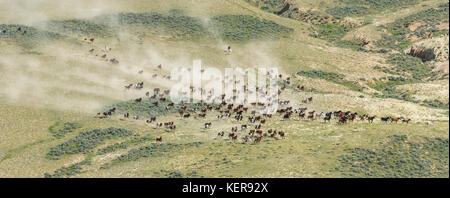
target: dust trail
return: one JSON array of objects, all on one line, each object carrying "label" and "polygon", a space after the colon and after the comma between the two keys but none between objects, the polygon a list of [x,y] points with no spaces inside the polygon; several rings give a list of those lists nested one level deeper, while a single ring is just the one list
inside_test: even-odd
[{"label": "dust trail", "polygon": [[[223,51],[229,43],[218,40],[200,44],[189,41],[173,42],[162,40],[157,37],[149,37],[140,42],[136,35],[128,31],[118,28],[114,30],[118,38],[107,39],[97,38],[94,45],[79,38],[79,43],[67,40],[44,43],[32,49],[23,49],[12,43],[0,43],[4,47],[0,53],[0,99],[16,104],[92,113],[111,103],[144,96],[145,92],[157,87],[164,89],[169,89],[173,82],[166,78],[172,69],[179,67],[191,67],[193,59],[205,59],[203,67],[215,67],[219,68],[232,67],[273,67],[278,66],[278,61],[272,53],[273,43],[265,42],[258,42],[232,45],[235,51],[231,56],[224,55]],[[37,0],[33,1],[21,0],[0,0],[0,23],[14,23],[31,25],[48,20],[79,18],[89,18],[103,15],[136,10],[136,7],[141,7],[140,11],[170,10],[176,8],[183,8],[191,13],[200,9],[207,10],[215,6],[218,1],[203,0],[180,7],[181,3],[186,1],[176,0],[170,1],[169,5],[165,6],[164,1],[156,1],[150,6],[147,1],[137,0],[130,2],[114,0],[110,1],[102,0],[82,0],[75,2],[56,0]],[[144,81],[144,89],[140,90],[133,89],[125,90],[124,86]],[[117,65],[111,64],[100,57],[105,53],[108,59],[115,58],[121,62]],[[202,19],[206,27],[209,19],[206,12],[201,12],[205,15]],[[113,27],[117,27],[118,21],[113,17],[109,19]],[[113,49],[108,52],[101,51],[106,45]],[[94,53],[87,52],[92,48],[96,49]],[[162,70],[155,67],[162,64]],[[142,74],[137,73],[142,70]]]},{"label": "dust trail", "polygon": [[[156,63],[167,63],[167,65],[176,64],[171,60],[163,60],[157,53],[149,49],[142,54],[131,53],[121,55],[125,57],[123,63],[117,65],[113,65],[90,55],[77,54],[77,51],[68,50],[62,46],[56,50],[52,47],[42,49],[44,55],[35,56],[17,53],[13,56],[4,54],[0,54],[0,69],[1,73],[0,88],[0,94],[10,102],[26,105],[34,105],[58,109],[74,110],[85,112],[91,112],[100,108],[107,103],[115,101],[126,100],[137,97],[141,97],[153,87],[166,87],[170,85],[170,81],[159,76],[153,79],[152,74],[162,75],[169,72],[156,70]],[[145,82],[145,89],[141,90],[130,89],[125,91],[124,85],[140,82]],[[137,74],[138,69],[142,69],[146,71],[141,75]],[[147,56],[151,57],[152,61],[148,61]],[[150,52],[153,55],[145,55]]]},{"label": "dust trail", "polygon": [[[190,67],[194,58],[187,49],[176,49],[169,47],[163,48],[146,43],[140,45],[131,43],[119,43],[108,56],[115,57],[120,61],[120,65],[113,65],[92,54],[86,52],[90,45],[81,47],[65,43],[57,43],[39,47],[41,55],[33,55],[16,52],[0,54],[0,69],[1,73],[0,88],[0,95],[9,101],[18,104],[42,106],[48,108],[81,111],[90,113],[96,111],[106,104],[116,101],[122,101],[144,96],[146,92],[158,87],[168,90],[173,82],[163,77],[168,76],[173,68],[180,67]],[[248,44],[238,48],[236,54],[226,57],[212,65],[203,65],[203,67],[246,67],[268,65],[276,65],[276,59],[270,56],[269,52],[265,50],[262,44]],[[124,86],[133,83],[141,82],[145,83],[144,89],[140,90],[131,89],[126,91]],[[162,69],[156,68],[158,64],[162,64]],[[138,70],[143,70],[143,74],[138,74]],[[219,53],[223,53],[222,49],[218,49]],[[226,56],[222,54],[218,56]]]},{"label": "dust trail", "polygon": [[120,10],[125,2],[121,1],[97,0],[83,0],[75,1],[53,0],[0,0],[0,19],[1,23],[12,23],[29,25],[35,22],[48,20],[49,19],[74,18],[82,18],[95,16],[101,14]]}]

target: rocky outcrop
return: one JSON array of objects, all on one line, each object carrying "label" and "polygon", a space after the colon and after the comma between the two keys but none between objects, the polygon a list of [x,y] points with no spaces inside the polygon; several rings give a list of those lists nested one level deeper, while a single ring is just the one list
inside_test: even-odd
[{"label": "rocky outcrop", "polygon": [[424,61],[433,61],[440,62],[447,61],[449,57],[449,37],[450,36],[446,35],[445,36],[436,38],[428,39],[418,42],[414,44],[407,50],[405,52],[410,55],[416,57],[420,58]]},{"label": "rocky outcrop", "polygon": [[290,6],[289,2],[288,4],[287,2],[284,7],[279,11],[274,14],[280,15],[284,13],[289,10]]}]

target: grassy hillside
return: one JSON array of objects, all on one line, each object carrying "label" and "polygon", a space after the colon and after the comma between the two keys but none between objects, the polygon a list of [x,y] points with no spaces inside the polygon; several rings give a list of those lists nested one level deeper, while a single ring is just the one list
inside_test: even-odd
[{"label": "grassy hillside", "polygon": [[[151,1],[99,1],[93,4],[86,0],[75,4],[50,1],[28,4],[11,2],[8,10],[0,9],[0,142],[0,177],[448,177],[448,141],[449,135],[448,70],[439,70],[440,61],[426,61],[404,52],[415,43],[429,39],[448,36],[448,1],[440,0],[419,1],[389,0],[325,0],[321,1],[305,0],[213,0],[185,1],[179,0]],[[190,118],[179,118],[180,104],[166,110],[169,100],[155,104],[158,99],[148,99],[144,94],[156,88],[169,89],[175,82],[167,78],[174,67],[190,67],[194,59],[202,59],[202,67],[226,68],[231,67],[253,68],[260,67],[277,67],[284,78],[291,77],[290,82],[280,96],[280,100],[289,100],[290,104],[279,107],[305,107],[317,113],[342,110],[377,116],[374,123],[358,120],[345,124],[338,124],[336,119],[324,124],[322,118],[314,120],[301,119],[296,115],[289,119],[283,119],[283,114],[276,114],[262,125],[262,130],[276,129],[286,133],[285,138],[263,138],[260,143],[245,143],[242,138],[257,125],[247,122],[251,111],[246,112],[241,122],[231,118],[218,119],[219,111],[212,109],[204,119],[194,112]],[[410,123],[384,123],[379,119],[385,116],[410,118]],[[249,129],[245,131],[238,130],[238,139],[234,142],[227,137],[233,126],[239,127],[248,123]],[[145,121],[154,116],[157,122],[175,122],[175,131]],[[125,89],[124,86],[144,81],[144,89]],[[111,117],[103,118],[97,114],[115,107],[116,111]],[[206,104],[189,104],[188,110],[206,108]],[[37,11],[42,9],[53,10],[44,16]],[[224,51],[230,44],[233,54],[225,55]],[[313,96],[313,101],[305,104],[301,101]],[[298,85],[304,85],[305,91],[296,91]],[[287,11],[279,13],[287,4],[291,5]],[[209,130],[203,126],[208,122],[213,124]],[[226,132],[224,137],[216,136],[221,131]],[[130,113],[130,118],[124,118],[123,113]],[[137,103],[135,98],[143,98],[143,102]],[[162,136],[162,142],[155,141]]]}]

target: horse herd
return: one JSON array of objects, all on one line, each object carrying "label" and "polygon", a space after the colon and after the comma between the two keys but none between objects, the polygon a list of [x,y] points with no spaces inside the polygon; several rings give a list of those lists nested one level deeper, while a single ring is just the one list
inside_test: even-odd
[{"label": "horse herd", "polygon": [[[115,58],[111,57],[107,57],[109,56],[108,53],[109,52],[113,49],[105,45],[104,49],[98,50],[91,48],[89,51],[90,54],[95,54],[96,57],[100,56],[103,60],[110,63],[114,65],[118,65],[119,63],[119,61]],[[83,38],[84,42],[86,42],[90,44],[94,44],[95,38]],[[96,51],[99,51],[100,54],[96,53]],[[103,55],[100,55],[101,54]]]},{"label": "horse herd", "polygon": [[[266,105],[261,103],[251,103],[252,108],[242,105],[229,104],[224,102],[214,107],[212,104],[204,104],[202,108],[194,108],[188,109],[187,105],[181,105],[178,112],[181,119],[188,119],[192,117],[195,119],[205,119],[208,113],[213,111],[217,113],[216,120],[226,119],[231,119],[241,124],[237,126],[232,126],[230,131],[226,136],[225,131],[221,131],[217,134],[217,138],[228,137],[229,140],[236,141],[240,135],[243,142],[249,142],[258,143],[265,138],[281,139],[285,138],[286,132],[275,129],[262,130],[264,124],[277,115],[283,120],[295,119],[294,115],[298,116],[300,120],[304,119],[313,121],[321,119],[324,123],[331,122],[331,120],[336,120],[338,124],[344,124],[356,121],[367,121],[369,123],[373,123],[376,117],[365,114],[360,115],[356,112],[344,111],[336,111],[324,113],[323,112],[309,111],[307,107],[297,108],[289,107],[278,109],[275,115],[269,114],[257,114],[257,110],[249,110]],[[157,116],[152,116],[144,122],[148,125],[156,122],[156,128],[164,128],[171,131],[178,129],[174,121],[164,122],[157,122]],[[397,123],[400,121],[407,124],[412,120],[399,117],[392,117],[381,117],[380,120],[387,123]],[[116,110],[116,108],[112,108],[102,113],[105,116],[111,116]],[[213,128],[213,122],[204,122],[204,129],[208,130]],[[166,109],[174,108],[174,103],[170,103],[166,105]],[[123,115],[124,118],[131,118],[128,112]],[[134,115],[133,119],[138,120],[140,119],[138,115]],[[138,103],[142,101],[142,98],[139,98],[134,101]],[[162,141],[162,137],[158,137],[158,141]],[[156,97],[165,95],[161,94]],[[159,94],[159,91],[154,92]],[[245,115],[248,118],[244,119]],[[165,99],[161,97],[160,100]]]},{"label": "horse herd", "polygon": [[[226,119],[231,119],[238,122],[241,126],[233,126],[227,136],[232,141],[237,141],[239,134],[244,142],[248,142],[259,143],[264,138],[280,139],[285,137],[286,132],[275,129],[271,129],[261,130],[262,126],[275,116],[279,117],[283,120],[297,120],[308,120],[312,121],[317,120],[321,120],[325,123],[329,123],[334,119],[338,125],[350,123],[358,120],[362,122],[365,121],[372,124],[378,116],[365,114],[360,115],[356,112],[338,110],[327,112],[317,112],[314,110],[310,110],[306,107],[295,108],[289,105],[291,101],[287,100],[277,102],[284,108],[277,109],[274,115],[266,113],[257,114],[257,111],[272,105],[258,102],[250,103],[248,107],[242,104],[236,105],[229,98],[225,100],[225,93],[218,98],[221,103],[207,104],[201,100],[196,107],[188,107],[183,103],[177,106],[173,103],[161,103],[167,101],[166,97],[171,91],[165,90],[162,94],[160,88],[154,88],[152,96],[149,91],[145,94],[148,99],[157,99],[153,103],[154,107],[160,104],[166,104],[165,109],[168,110],[177,107],[180,119],[188,119],[192,117],[195,119],[203,119],[207,117],[208,112],[216,111],[217,115],[217,120]],[[156,128],[164,128],[171,131],[178,129],[173,121],[167,122],[157,122],[156,115],[145,121],[149,125],[156,122]],[[393,117],[389,116],[380,118],[381,121],[387,123],[397,123],[400,121],[407,124],[412,120],[401,117]],[[102,113],[97,113],[102,119],[111,116],[116,110],[116,108],[112,108]],[[141,89],[144,87],[144,82],[140,82],[125,86],[126,90],[132,88]],[[213,123],[207,121],[204,125],[204,130],[209,130],[213,128]],[[305,104],[313,102],[313,96],[300,101]],[[305,86],[297,85],[296,91],[305,91]],[[225,137],[225,131],[221,131],[217,134],[217,138]],[[285,90],[286,86],[282,86],[278,91],[278,96]],[[138,104],[143,101],[143,98],[138,98],[133,101]],[[284,84],[290,84],[290,77],[283,80]],[[204,92],[202,89],[195,89],[191,86],[191,92],[199,91]],[[124,118],[131,118],[128,112],[123,115]],[[139,116],[135,115],[132,119],[139,120]],[[157,141],[161,142],[163,137],[158,137]],[[244,88],[244,92],[248,92],[248,90]],[[278,77],[282,79],[281,73]],[[262,89],[257,89],[257,91],[262,91]],[[161,68],[160,64],[157,68]],[[246,115],[248,119],[244,119]]]}]

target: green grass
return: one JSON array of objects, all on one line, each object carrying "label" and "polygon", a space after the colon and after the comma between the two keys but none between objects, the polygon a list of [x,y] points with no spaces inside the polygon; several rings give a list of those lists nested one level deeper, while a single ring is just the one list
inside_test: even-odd
[{"label": "green grass", "polygon": [[358,148],[347,149],[347,153],[339,157],[340,166],[337,169],[344,175],[351,177],[383,177],[385,178],[412,177],[416,178],[421,177],[449,177],[449,140],[440,138],[423,138],[420,140],[409,140],[406,135],[394,135],[389,137],[387,141],[374,149]]}]

